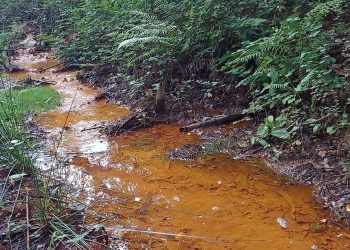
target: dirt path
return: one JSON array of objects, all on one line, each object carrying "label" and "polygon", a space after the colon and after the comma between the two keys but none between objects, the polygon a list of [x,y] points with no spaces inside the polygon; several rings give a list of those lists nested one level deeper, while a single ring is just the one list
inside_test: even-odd
[{"label": "dirt path", "polygon": [[[81,200],[90,205],[88,222],[104,224],[109,232],[124,239],[130,249],[289,249],[346,249],[350,247],[350,232],[328,222],[330,216],[322,206],[313,200],[311,189],[301,186],[288,186],[266,167],[255,161],[248,162],[229,159],[225,155],[219,154],[192,161],[170,160],[167,156],[168,152],[189,143],[201,142],[200,137],[195,133],[180,134],[177,126],[162,125],[114,138],[102,134],[96,129],[90,129],[106,122],[128,114],[128,110],[117,106],[104,100],[94,101],[95,97],[99,94],[99,90],[81,85],[75,78],[75,72],[66,72],[54,73],[54,68],[41,73],[37,70],[56,64],[47,53],[38,54],[20,53],[14,60],[14,64],[27,70],[31,78],[44,79],[57,82],[53,86],[61,95],[62,105],[55,110],[36,117],[37,121],[48,133],[47,145],[63,159],[68,159],[66,167],[60,170],[59,174],[78,190],[71,198]],[[288,223],[287,228],[283,228],[276,222],[279,217]],[[23,77],[20,72],[15,77]]]}]

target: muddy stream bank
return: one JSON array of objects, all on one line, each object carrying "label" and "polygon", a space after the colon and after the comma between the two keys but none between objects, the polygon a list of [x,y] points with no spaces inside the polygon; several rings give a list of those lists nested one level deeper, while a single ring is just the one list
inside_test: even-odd
[{"label": "muddy stream bank", "polygon": [[[37,124],[47,130],[48,138],[46,144],[53,154],[58,153],[59,158],[67,160],[64,168],[59,169],[60,176],[68,181],[77,190],[72,196],[72,200],[77,199],[89,205],[87,222],[104,224],[110,234],[123,238],[127,249],[332,249],[347,249],[350,245],[350,234],[347,229],[329,222],[331,214],[312,198],[312,188],[287,184],[285,178],[280,178],[258,161],[247,161],[233,160],[222,154],[211,155],[192,161],[170,160],[167,153],[188,143],[201,143],[201,137],[195,133],[180,133],[177,125],[161,125],[116,137],[108,137],[94,128],[128,114],[129,110],[104,100],[94,101],[100,90],[85,86],[79,83],[75,77],[76,72],[56,72],[54,68],[41,72],[43,68],[54,66],[57,62],[51,59],[51,53],[32,54],[25,51],[14,57],[13,63],[28,72],[18,72],[11,76],[18,79],[29,76],[35,79],[41,79],[56,82],[52,86],[61,95],[61,105],[56,109],[36,117]],[[278,217],[288,223],[285,229],[277,222]]]}]

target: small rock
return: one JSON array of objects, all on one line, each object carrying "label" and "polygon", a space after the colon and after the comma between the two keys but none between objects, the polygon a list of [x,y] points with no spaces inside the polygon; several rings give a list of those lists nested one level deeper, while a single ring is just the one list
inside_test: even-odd
[{"label": "small rock", "polygon": [[285,220],[281,218],[277,218],[277,222],[282,228],[286,229],[288,226],[288,222]]},{"label": "small rock", "polygon": [[212,210],[215,211],[219,211],[220,209],[220,207],[219,206],[216,206],[212,207]]}]

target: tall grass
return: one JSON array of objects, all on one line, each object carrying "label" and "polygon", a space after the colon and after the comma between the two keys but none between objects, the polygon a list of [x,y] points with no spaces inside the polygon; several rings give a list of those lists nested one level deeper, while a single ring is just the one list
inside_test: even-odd
[{"label": "tall grass", "polygon": [[[56,93],[54,96],[50,90],[45,87],[38,87],[25,90],[11,90],[1,91],[0,96],[0,172],[6,176],[1,182],[2,186],[0,196],[0,216],[3,217],[6,211],[10,211],[0,229],[1,234],[0,239],[1,243],[5,243],[9,248],[19,248],[25,244],[31,249],[35,249],[38,244],[45,244],[47,249],[53,249],[59,244],[69,248],[74,246],[78,249],[90,249],[89,245],[84,241],[85,233],[77,233],[77,227],[70,225],[71,220],[74,215],[68,208],[63,201],[66,194],[59,188],[53,192],[52,186],[57,185],[57,181],[52,181],[50,178],[43,174],[41,170],[35,166],[35,156],[38,151],[38,147],[31,137],[29,125],[25,116],[28,111],[33,112],[39,112],[51,108],[58,103]],[[26,204],[26,213],[18,218],[18,210]]]}]

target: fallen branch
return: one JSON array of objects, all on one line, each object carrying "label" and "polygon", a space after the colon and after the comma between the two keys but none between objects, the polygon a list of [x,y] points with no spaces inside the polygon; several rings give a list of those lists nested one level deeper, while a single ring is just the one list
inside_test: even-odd
[{"label": "fallen branch", "polygon": [[183,127],[180,128],[180,131],[183,132],[187,132],[195,129],[208,127],[213,126],[217,126],[225,124],[231,122],[237,121],[242,119],[246,117],[247,116],[246,114],[238,113],[233,113],[233,114],[217,117],[216,117],[212,119],[201,122],[200,122]]},{"label": "fallen branch", "polygon": [[53,85],[57,83],[54,81],[50,81],[35,79],[33,79],[29,77],[25,80],[22,81],[24,82],[31,85],[37,85],[35,86],[42,85],[48,85],[53,84]]},{"label": "fallen branch", "polygon": [[153,103],[153,101],[152,101],[142,110],[141,111],[141,112],[135,114],[128,119],[120,126],[119,127],[116,131],[115,134],[118,135],[119,135],[122,128],[123,128],[134,119],[141,113],[145,112]]},{"label": "fallen branch", "polygon": [[102,129],[106,127],[103,126],[94,126],[96,127],[85,128],[80,131],[82,132],[98,129]]},{"label": "fallen branch", "polygon": [[31,80],[37,84],[35,85],[42,85],[40,84],[45,85],[50,85],[50,84],[54,85],[57,83],[54,81],[40,80]]}]

